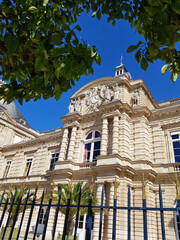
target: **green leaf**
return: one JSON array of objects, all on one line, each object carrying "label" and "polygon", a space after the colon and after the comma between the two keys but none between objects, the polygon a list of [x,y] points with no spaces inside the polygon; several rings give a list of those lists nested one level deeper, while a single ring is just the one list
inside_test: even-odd
[{"label": "green leaf", "polygon": [[172,82],[175,82],[178,76],[178,74],[177,73],[173,73],[172,72],[171,77]]},{"label": "green leaf", "polygon": [[97,13],[98,12],[93,12],[91,16],[91,17],[95,17]]},{"label": "green leaf", "polygon": [[16,36],[12,36],[10,35],[8,36],[7,36],[5,40],[6,42],[7,49],[9,54],[10,55],[18,53],[19,45],[19,41],[17,37]]},{"label": "green leaf", "polygon": [[35,72],[37,72],[43,70],[44,70],[46,62],[46,58],[45,57],[41,55],[42,56],[38,56],[35,61]]},{"label": "green leaf", "polygon": [[56,33],[52,36],[51,41],[51,45],[60,45],[62,40],[61,34],[57,33]]},{"label": "green leaf", "polygon": [[143,57],[141,61],[141,67],[145,72],[148,66],[148,63],[144,57]]},{"label": "green leaf", "polygon": [[128,53],[130,53],[137,49],[137,45],[132,45],[128,47],[127,52]]},{"label": "green leaf", "polygon": [[39,10],[34,6],[30,6],[32,7],[29,7],[28,11],[32,12],[30,13],[35,13]]},{"label": "green leaf", "polygon": [[161,73],[164,74],[166,73],[169,68],[169,64],[164,65],[161,69]]},{"label": "green leaf", "polygon": [[99,54],[97,54],[95,60],[98,65],[102,64],[101,63],[101,58]]},{"label": "green leaf", "polygon": [[153,57],[157,56],[158,52],[159,52],[159,48],[153,43],[151,43],[150,45],[149,43],[148,49],[151,56]]},{"label": "green leaf", "polygon": [[179,15],[180,13],[180,1],[178,0],[174,0],[171,5],[171,9],[177,14]]},{"label": "green leaf", "polygon": [[94,57],[96,54],[96,52],[94,48],[92,46],[91,49],[91,57]]},{"label": "green leaf", "polygon": [[136,61],[139,63],[141,60],[141,54],[140,49],[136,52],[135,57]]},{"label": "green leaf", "polygon": [[81,31],[81,27],[78,25],[76,25],[75,28],[76,29],[79,31]]},{"label": "green leaf", "polygon": [[48,4],[49,0],[43,0],[43,6],[46,6]]}]

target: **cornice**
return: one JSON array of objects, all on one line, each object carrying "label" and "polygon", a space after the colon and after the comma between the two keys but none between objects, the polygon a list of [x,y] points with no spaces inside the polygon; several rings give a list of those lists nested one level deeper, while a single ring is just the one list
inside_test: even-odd
[{"label": "cornice", "polygon": [[41,135],[40,137],[33,139],[20,142],[15,144],[7,145],[4,146],[0,148],[0,151],[4,152],[5,151],[16,149],[23,148],[21,147],[31,146],[33,144],[42,143],[40,142],[49,141],[55,139],[61,139],[62,137],[62,131],[60,132],[56,132],[52,135],[48,134]]}]

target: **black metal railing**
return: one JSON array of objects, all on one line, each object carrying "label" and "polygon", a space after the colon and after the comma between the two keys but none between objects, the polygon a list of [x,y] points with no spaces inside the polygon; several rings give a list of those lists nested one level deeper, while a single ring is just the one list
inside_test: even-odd
[{"label": "black metal railing", "polygon": [[[24,240],[28,239],[33,213],[35,207],[39,207],[33,233],[33,237],[31,239],[36,240],[38,225],[42,208],[46,207],[46,213],[44,223],[44,228],[41,237],[42,240],[46,239],[46,234],[50,211],[52,207],[55,209],[55,213],[53,217],[52,240],[55,240],[59,212],[60,208],[66,208],[65,217],[62,235],[62,240],[66,240],[66,227],[67,229],[69,210],[72,208],[76,208],[76,212],[74,232],[73,238],[74,240],[78,239],[77,236],[78,221],[80,216],[80,209],[87,209],[87,216],[86,229],[85,240],[92,240],[93,211],[97,211],[99,220],[98,233],[98,239],[101,240],[103,237],[103,219],[104,215],[103,213],[105,209],[111,210],[113,211],[112,228],[112,240],[116,240],[117,214],[118,210],[127,210],[127,239],[131,240],[132,232],[132,218],[131,220],[132,211],[138,211],[142,212],[142,217],[143,221],[142,230],[144,236],[144,240],[148,240],[148,235],[147,212],[159,212],[161,221],[161,231],[162,239],[165,240],[166,238],[166,232],[165,225],[164,212],[168,212],[177,213],[180,220],[180,201],[178,197],[176,207],[172,208],[163,208],[163,198],[161,189],[161,185],[159,183],[159,207],[147,207],[146,202],[146,198],[143,194],[142,201],[142,206],[138,207],[131,206],[131,193],[130,186],[128,186],[127,202],[127,206],[117,206],[117,197],[115,193],[114,197],[113,204],[112,206],[104,206],[104,187],[102,187],[101,197],[100,201],[100,205],[96,206],[92,205],[92,198],[89,198],[89,202],[88,205],[81,205],[81,189],[79,192],[78,201],[77,205],[72,205],[70,199],[67,200],[67,204],[61,204],[62,189],[60,189],[58,196],[57,203],[54,203],[53,198],[49,198],[48,202],[44,204],[44,190],[41,196],[36,202],[36,197],[34,196],[31,202],[29,202],[30,190],[27,192],[26,201],[23,203],[21,197],[18,202],[15,202],[16,194],[15,190],[14,195],[10,202],[9,198],[4,199],[5,191],[2,194],[0,201],[0,205],[2,208],[0,218],[0,228],[2,231],[2,224],[6,214],[7,219],[1,235],[0,239],[14,239],[18,240],[20,238],[21,231],[24,221],[25,212],[29,207],[29,212],[27,221],[25,227],[24,236],[21,236]],[[14,229],[17,221],[19,208],[23,206],[23,208],[17,234],[15,238],[12,238]],[[12,215],[12,211],[14,211],[13,219],[10,231],[8,238],[6,235],[8,227],[8,223]],[[115,183],[114,187],[117,188]],[[117,189],[113,190],[116,192]]]}]

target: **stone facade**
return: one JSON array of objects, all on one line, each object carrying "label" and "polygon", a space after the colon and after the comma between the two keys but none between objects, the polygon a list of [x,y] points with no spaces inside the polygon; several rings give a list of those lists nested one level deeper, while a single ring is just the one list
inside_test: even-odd
[{"label": "stone facade", "polygon": [[[52,184],[67,183],[73,176],[73,181],[88,183],[93,175],[95,182],[95,188],[98,199],[100,199],[102,186],[104,184],[105,192],[104,201],[106,205],[113,205],[114,187],[113,183],[116,177],[119,184],[117,198],[119,206],[127,206],[127,198],[128,184],[131,188],[131,205],[136,206],[142,206],[142,173],[144,173],[146,184],[147,207],[159,207],[158,184],[161,183],[163,193],[164,207],[174,207],[176,202],[176,193],[174,173],[180,171],[180,163],[175,160],[172,139],[172,134],[180,134],[180,98],[160,103],[156,102],[142,79],[133,80],[128,74],[120,74],[116,72],[116,76],[97,79],[84,86],[72,96],[68,114],[62,118],[63,128],[47,132],[39,133],[14,120],[4,111],[0,110],[0,183],[5,188],[12,183],[19,186],[24,183],[33,189],[37,181],[40,185],[40,193],[44,187],[48,190]],[[149,239],[161,239],[160,215],[150,211],[148,215],[148,233]],[[132,216],[132,239],[137,240],[143,239],[143,220],[142,213],[133,211]],[[118,213],[117,230],[117,239],[127,240],[127,213],[121,209]],[[166,240],[176,239],[175,233],[174,218],[173,213],[165,213]],[[103,239],[111,239],[112,233],[112,211],[104,213],[103,232]],[[92,140],[94,149],[86,149],[87,136],[92,132],[100,132],[100,149],[95,149],[96,139]],[[98,239],[98,228],[99,218],[97,212],[94,219],[93,240]],[[47,239],[51,239],[52,221],[54,213],[52,208],[47,231]],[[62,232],[64,216],[60,214],[59,219],[62,225],[58,225],[58,231]],[[22,141],[13,144],[15,135],[19,136]],[[51,162],[54,153],[58,153],[58,161]],[[26,170],[28,158],[31,163],[28,174]],[[5,174],[8,160],[10,164],[7,174]],[[95,151],[100,153],[94,158]],[[35,223],[36,214],[34,213],[33,218]],[[52,162],[53,169],[49,169]]]}]

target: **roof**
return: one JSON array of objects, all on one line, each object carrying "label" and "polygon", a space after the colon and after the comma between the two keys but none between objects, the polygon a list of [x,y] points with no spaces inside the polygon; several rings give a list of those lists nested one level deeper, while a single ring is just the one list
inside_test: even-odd
[{"label": "roof", "polygon": [[2,109],[12,118],[18,122],[19,122],[29,128],[30,128],[30,126],[26,119],[24,117],[16,106],[14,102],[13,102],[9,104],[7,104],[7,102],[3,100],[0,100],[0,109]]}]

